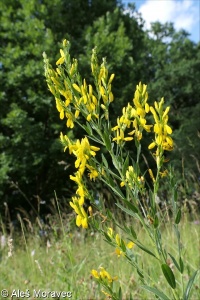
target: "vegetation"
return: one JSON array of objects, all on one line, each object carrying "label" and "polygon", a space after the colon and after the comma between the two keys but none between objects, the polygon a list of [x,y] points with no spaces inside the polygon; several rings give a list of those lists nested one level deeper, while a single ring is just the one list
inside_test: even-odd
[{"label": "vegetation", "polygon": [[[67,221],[64,212],[61,220],[58,215],[50,221],[51,227],[50,232],[46,227],[46,236],[41,236],[41,227],[31,224],[27,228],[26,223],[21,222],[23,230],[18,234],[14,233],[12,237],[12,244],[13,246],[12,255],[8,258],[9,248],[6,240],[5,248],[1,247],[0,254],[0,266],[1,270],[0,287],[8,290],[10,295],[13,290],[19,289],[23,291],[29,290],[32,296],[34,290],[39,291],[72,291],[72,299],[104,299],[103,294],[100,288],[92,277],[88,271],[96,268],[102,265],[109,265],[108,271],[114,275],[118,275],[121,279],[116,283],[121,285],[123,292],[123,299],[128,299],[131,291],[135,300],[149,299],[148,292],[140,288],[138,284],[139,275],[131,267],[122,257],[116,257],[113,248],[106,243],[99,234],[89,230],[85,236],[85,230],[75,230],[72,222]],[[191,275],[197,267],[199,263],[198,247],[200,238],[198,229],[199,225],[192,221],[186,209],[181,222],[181,235],[184,241],[183,247],[187,249],[185,258],[188,264],[188,274]],[[145,253],[142,255],[143,267],[152,264],[151,271],[154,280],[159,272],[159,266],[153,262],[155,261]],[[175,238],[172,234],[172,228],[167,226],[167,228],[162,228],[165,232],[165,244],[170,246],[170,250],[175,254],[174,244]],[[198,280],[190,298],[195,300],[198,299],[199,291]],[[145,232],[137,225],[135,226],[141,240],[145,239]],[[134,250],[136,257],[141,258],[141,254],[135,246]],[[165,294],[167,291],[167,284],[161,288]],[[173,270],[176,268],[170,259],[169,263]],[[193,216],[194,220],[198,220],[198,215],[194,212]],[[57,228],[62,228],[62,223],[64,227],[64,232],[59,232]],[[161,285],[161,277],[158,283],[159,288]],[[183,280],[188,280],[187,275]],[[125,221],[121,219],[121,224]],[[147,241],[147,246],[149,245],[149,241]]]},{"label": "vegetation", "polygon": [[[45,74],[48,87],[55,98],[56,106],[61,120],[66,119],[67,128],[79,128],[83,131],[82,138],[75,140],[68,135],[60,134],[60,139],[64,147],[64,151],[69,150],[69,154],[76,157],[74,175],[69,178],[76,183],[77,189],[69,204],[76,213],[76,226],[86,228],[90,227],[104,236],[107,242],[115,248],[115,253],[118,257],[123,256],[134,270],[136,268],[140,281],[140,287],[153,294],[160,299],[169,300],[190,299],[190,294],[198,272],[198,268],[185,283],[183,277],[187,274],[188,264],[185,259],[180,232],[180,223],[183,210],[177,200],[177,184],[173,168],[169,169],[166,166],[166,152],[173,150],[172,128],[168,124],[170,106],[164,107],[164,98],[150,106],[148,97],[147,86],[141,82],[137,85],[132,102],[123,107],[121,116],[117,118],[114,128],[110,118],[110,106],[114,101],[112,86],[115,74],[110,74],[104,57],[99,65],[95,47],[91,56],[91,66],[92,80],[88,83],[80,76],[77,59],[71,59],[69,51],[70,47],[70,42],[64,39],[62,49],[60,49],[60,57],[56,63],[57,67],[53,70],[45,53],[44,54]],[[86,175],[94,182],[99,181],[107,185],[116,201],[117,210],[119,215],[123,213],[131,218],[130,224],[119,223],[113,211],[97,204],[95,198],[96,188],[90,189],[86,179]],[[122,299],[123,295],[121,286],[117,289],[114,283],[120,277],[112,275],[101,265],[98,270],[92,269],[91,274],[103,288],[102,292],[110,299],[117,300]],[[144,253],[154,258],[156,264],[160,265],[160,272],[154,280],[151,270],[152,263],[147,265],[147,271],[143,265],[143,261],[136,257],[133,249],[136,245]],[[174,248],[176,252],[176,256],[164,242],[166,238],[162,227],[165,223],[165,214],[170,212],[170,221],[167,228],[172,226],[175,237]],[[161,205],[166,204],[165,213],[161,213],[159,202],[160,188],[165,177],[168,179],[169,193],[169,201],[162,200]],[[142,143],[145,131],[148,150],[152,153],[155,171],[150,168],[147,160],[144,156]],[[133,221],[137,221],[145,232],[145,239],[140,240]],[[164,274],[163,284],[168,283],[168,291],[166,295],[158,286],[158,281]],[[148,168],[151,184],[148,182],[146,174],[141,168],[142,155]],[[135,158],[130,155],[126,148],[126,144],[131,144],[135,152]],[[170,258],[173,262],[178,272],[174,272],[169,263]],[[110,156],[111,164],[109,164],[105,155]],[[85,205],[87,198],[92,206]],[[129,298],[132,299],[132,293],[130,292]],[[151,243],[147,246],[148,238]],[[116,229],[112,226],[114,222]]]},{"label": "vegetation", "polygon": [[[198,250],[199,237],[197,216],[199,212],[199,103],[200,89],[198,85],[200,57],[200,45],[190,41],[185,31],[176,32],[172,24],[153,23],[150,31],[144,31],[143,20],[131,4],[127,13],[119,1],[81,1],[54,0],[50,2],[31,0],[28,5],[24,0],[10,0],[0,5],[2,44],[0,48],[1,110],[0,126],[1,130],[0,179],[1,239],[0,264],[3,270],[0,285],[10,297],[25,297],[16,291],[23,290],[28,297],[39,297],[64,298],[62,292],[76,299],[146,299],[152,297],[164,300],[188,300],[197,297],[200,288],[197,284],[199,256],[195,255]],[[41,56],[43,50],[46,82],[43,74]],[[16,275],[14,267],[20,269],[20,276],[13,280]],[[193,248],[187,246],[192,239],[196,240]],[[60,124],[55,113],[55,106],[59,112]],[[55,100],[48,93],[46,83]],[[60,57],[56,54],[60,47]]]},{"label": "vegetation", "polygon": [[[150,101],[158,100],[161,93],[164,97],[166,104],[171,106],[171,121],[174,132],[175,150],[173,155],[173,163],[176,167],[178,179],[186,178],[189,184],[183,188],[190,197],[196,189],[195,184],[198,180],[199,174],[199,105],[198,101],[200,94],[198,81],[200,69],[200,45],[192,42],[185,31],[176,32],[171,23],[163,25],[156,23],[152,26],[150,33],[144,30],[142,17],[135,11],[134,5],[130,6],[130,13],[124,14],[122,6],[117,0],[100,1],[66,1],[62,0],[42,1],[31,0],[28,4],[25,0],[10,0],[1,2],[0,7],[1,22],[0,27],[0,35],[1,39],[0,52],[1,57],[0,66],[0,102],[1,106],[0,117],[0,191],[1,195],[0,202],[2,208],[4,202],[8,203],[12,216],[16,218],[16,207],[25,208],[29,211],[37,210],[41,202],[49,206],[55,190],[60,200],[70,199],[74,184],[68,180],[69,176],[73,171],[73,165],[70,157],[66,157],[58,140],[59,132],[64,130],[65,122],[58,124],[53,100],[46,88],[43,67],[41,58],[44,50],[51,57],[58,58],[57,50],[63,38],[70,39],[73,56],[79,60],[81,69],[87,81],[90,77],[88,61],[91,55],[92,48],[96,45],[99,57],[107,57],[110,72],[116,74],[115,80],[113,84],[113,92],[117,105],[111,107],[111,119],[113,123],[121,113],[122,107],[133,98],[133,89],[140,81],[148,83],[149,97]],[[75,129],[70,133],[79,138],[79,132]],[[47,206],[44,211],[48,210]]]}]

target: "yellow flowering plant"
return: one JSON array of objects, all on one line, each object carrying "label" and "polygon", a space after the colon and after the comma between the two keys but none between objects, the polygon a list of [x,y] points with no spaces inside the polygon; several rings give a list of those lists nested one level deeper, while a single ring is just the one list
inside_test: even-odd
[{"label": "yellow flowering plant", "polygon": [[[65,150],[75,157],[75,166],[76,172],[69,178],[77,184],[77,190],[70,203],[76,215],[76,225],[86,229],[90,226],[101,232],[107,242],[115,248],[116,257],[122,257],[128,261],[137,272],[141,283],[141,287],[154,294],[157,298],[165,300],[189,299],[191,288],[197,274],[196,270],[187,283],[183,280],[184,268],[183,255],[179,227],[181,216],[181,210],[178,206],[177,201],[176,183],[172,173],[163,166],[166,160],[164,152],[173,150],[172,129],[168,123],[169,106],[165,108],[163,97],[159,102],[155,101],[153,106],[149,105],[148,98],[147,85],[140,83],[136,86],[133,100],[122,109],[122,115],[118,117],[115,124],[111,124],[109,106],[114,100],[112,89],[112,84],[115,74],[109,74],[105,58],[99,66],[96,49],[93,49],[91,59],[91,71],[93,78],[93,83],[87,83],[78,72],[78,61],[69,56],[70,43],[64,39],[63,47],[60,51],[60,57],[57,61],[55,69],[51,66],[45,53],[44,54],[45,75],[48,87],[55,99],[60,118],[66,120],[66,126],[71,129],[77,126],[86,133],[81,139],[73,140],[66,134],[60,133],[60,139]],[[141,241],[133,225],[127,224],[118,224],[111,211],[98,211],[98,207],[94,203],[92,194],[87,185],[86,174],[91,181],[99,180],[106,184],[118,200],[116,204],[117,208],[141,224],[151,242],[151,247],[146,245],[145,241]],[[163,242],[161,227],[163,220],[159,213],[157,198],[161,178],[168,176],[173,192],[171,200],[173,225],[177,240],[177,257],[173,256],[166,247]],[[135,257],[135,251],[143,251],[154,258],[159,265],[162,278],[169,287],[169,295],[166,294],[159,289],[156,282]],[[99,271],[92,269],[91,274],[104,288],[103,292],[108,298],[117,299],[122,299],[122,291],[120,287],[117,292],[114,286],[114,281],[117,281],[117,277],[113,277],[101,266]],[[148,147],[155,161],[156,172],[148,168],[148,173],[142,174],[140,170],[141,148],[141,142],[145,132],[150,135],[152,140]],[[137,155],[135,162],[126,151],[124,145],[131,142],[135,147]],[[113,166],[109,166],[102,149],[111,157]],[[168,264],[168,258],[172,260],[177,270],[176,274]],[[146,174],[150,175],[153,188],[148,187]],[[114,224],[120,229],[120,233],[114,231],[110,224]],[[91,206],[87,207],[85,203],[86,198],[91,201]],[[145,203],[143,199],[147,194],[150,201]],[[93,208],[97,209],[93,214]],[[147,119],[152,121],[148,124]]]}]

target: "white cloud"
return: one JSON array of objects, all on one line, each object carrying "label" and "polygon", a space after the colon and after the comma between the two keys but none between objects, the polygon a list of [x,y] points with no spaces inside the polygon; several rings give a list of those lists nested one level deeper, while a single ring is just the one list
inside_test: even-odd
[{"label": "white cloud", "polygon": [[173,22],[175,29],[179,30],[180,29],[184,29],[191,33],[194,26],[198,26],[199,20],[199,9],[198,0],[184,0],[180,1],[172,0],[148,0],[140,6],[139,11],[146,22],[146,26],[149,30],[151,21],[152,22],[158,21],[162,23],[169,22]]}]

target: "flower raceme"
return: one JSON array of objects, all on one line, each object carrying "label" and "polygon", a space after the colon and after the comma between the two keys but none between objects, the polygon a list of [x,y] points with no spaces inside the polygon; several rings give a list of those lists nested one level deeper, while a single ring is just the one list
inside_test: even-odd
[{"label": "flower raceme", "polygon": [[161,157],[162,158],[164,151],[169,151],[173,150],[173,141],[171,137],[172,131],[171,127],[167,124],[168,122],[168,114],[170,109],[169,105],[164,111],[163,109],[164,99],[163,97],[159,103],[155,102],[153,108],[151,105],[150,110],[154,118],[155,123],[153,128],[155,135],[155,139],[148,147],[150,150],[157,146],[157,148],[155,154],[157,166],[160,170]]},{"label": "flower raceme", "polygon": [[116,141],[117,145],[123,143],[123,141],[129,141],[133,140],[133,137],[124,137],[124,133],[126,129],[126,128],[130,128],[132,123],[133,128],[134,129],[127,134],[130,135],[135,135],[136,138],[139,142],[142,138],[142,132],[144,128],[147,132],[150,132],[152,125],[148,125],[147,126],[145,117],[146,115],[149,111],[149,106],[147,102],[148,98],[148,93],[146,92],[147,86],[148,85],[145,85],[140,82],[139,85],[137,85],[133,101],[134,107],[130,105],[130,103],[129,102],[126,108],[125,106],[122,110],[122,115],[121,117],[117,119],[117,126],[113,127],[112,130],[116,132],[116,137],[113,138],[113,141]]},{"label": "flower raceme", "polygon": [[71,141],[66,135],[64,136],[61,132],[60,137],[61,141],[65,147],[64,150],[65,151],[68,147],[69,149],[69,153],[72,154],[72,153],[76,156],[75,167],[79,169],[80,174],[83,174],[85,170],[86,166],[94,176],[94,171],[96,170],[87,164],[87,162],[88,160],[96,155],[96,152],[100,150],[100,148],[95,146],[91,146],[87,137],[84,138],[75,142]]},{"label": "flower raceme", "polygon": [[77,215],[76,218],[76,224],[79,228],[81,226],[86,229],[87,227],[88,229],[88,217],[83,206],[79,204],[79,200],[77,200],[74,196],[73,198],[73,202],[70,202],[70,206],[73,208]]},{"label": "flower raceme", "polygon": [[92,61],[91,66],[93,74],[95,73],[97,78],[96,83],[97,92],[95,93],[91,84],[87,85],[86,80],[82,81],[78,72],[78,63],[76,59],[74,59],[72,64],[69,53],[70,43],[64,39],[63,44],[63,49],[60,49],[60,53],[61,57],[56,62],[57,67],[55,71],[48,61],[46,54],[44,52],[45,72],[46,79],[50,92],[54,95],[56,102],[56,107],[60,115],[60,119],[64,119],[66,117],[67,121],[66,124],[68,128],[74,128],[74,122],[78,119],[80,114],[89,122],[92,118],[94,121],[99,119],[99,114],[101,105],[106,110],[104,115],[107,120],[107,107],[114,99],[111,84],[114,78],[114,74],[111,74],[110,78],[108,78],[108,71],[105,60],[104,58],[101,67],[97,66],[95,55],[96,55],[95,48],[93,51]]},{"label": "flower raceme", "polygon": [[142,187],[145,181],[143,176],[139,177],[135,171],[133,167],[134,166],[129,166],[126,172],[124,181],[121,182],[120,185],[122,187],[126,185],[127,183],[131,188],[133,185],[133,184],[140,188]]},{"label": "flower raceme", "polygon": [[87,137],[83,138],[81,141],[77,140],[75,144],[66,136],[64,137],[61,133],[61,139],[65,145],[65,149],[69,146],[69,151],[76,156],[75,167],[78,169],[74,176],[70,175],[70,179],[74,181],[78,186],[76,193],[79,197],[72,197],[73,202],[70,202],[70,206],[73,208],[77,215],[76,220],[76,224],[79,228],[81,225],[84,229],[88,227],[88,218],[83,206],[85,201],[85,196],[87,198],[88,192],[83,182],[83,175],[86,168],[90,171],[89,176],[91,180],[95,180],[98,175],[97,171],[94,167],[90,166],[88,162],[90,158],[96,156],[96,151],[100,151],[100,148],[90,145]]},{"label": "flower raceme", "polygon": [[113,277],[102,267],[100,267],[100,271],[98,273],[98,271],[93,269],[91,272],[91,273],[93,276],[94,277],[97,279],[102,280],[100,281],[104,281],[110,284],[111,283],[116,280],[118,280],[118,277],[117,276]]}]

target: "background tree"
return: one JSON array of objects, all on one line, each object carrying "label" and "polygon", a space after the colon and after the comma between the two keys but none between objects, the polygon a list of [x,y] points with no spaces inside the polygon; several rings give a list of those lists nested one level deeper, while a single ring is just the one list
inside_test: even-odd
[{"label": "background tree", "polygon": [[70,195],[70,185],[67,172],[70,162],[63,153],[58,139],[60,131],[66,126],[63,122],[63,127],[59,125],[58,119],[53,98],[47,89],[44,74],[42,55],[43,51],[47,52],[49,56],[56,59],[58,55],[59,43],[65,38],[71,38],[73,42],[73,48],[74,56],[81,48],[81,33],[86,25],[109,10],[114,10],[118,1],[102,1],[99,10],[99,1],[67,1],[55,0],[51,1],[21,0],[0,1],[0,16],[1,20],[0,27],[0,83],[1,87],[0,102],[1,109],[0,114],[0,138],[1,142],[0,167],[0,206],[6,201],[15,207],[20,205],[24,207],[37,206],[42,198],[48,202],[54,195],[54,189],[58,195]]}]

